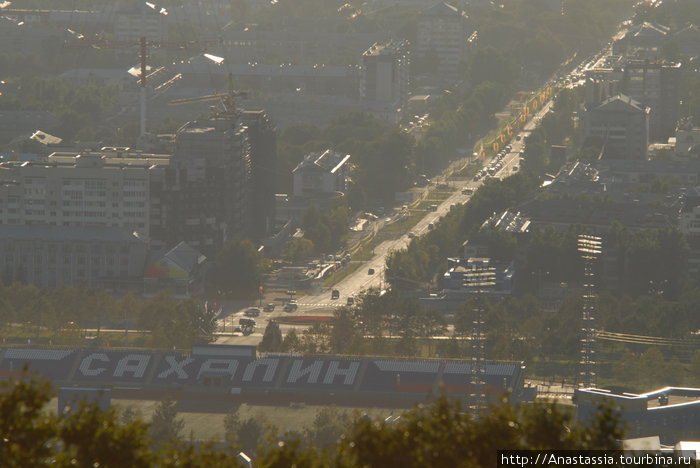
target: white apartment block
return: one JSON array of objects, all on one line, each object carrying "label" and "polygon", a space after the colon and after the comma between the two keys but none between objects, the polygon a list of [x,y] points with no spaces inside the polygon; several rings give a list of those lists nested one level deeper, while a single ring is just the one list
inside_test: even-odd
[{"label": "white apartment block", "polygon": [[67,153],[54,153],[47,157],[34,161],[0,163],[0,225],[33,225],[79,227],[125,228],[146,240],[151,237],[151,226],[159,224],[160,208],[158,194],[151,194],[151,180],[163,180],[162,172],[169,163],[169,157],[162,155],[148,155],[113,149],[105,149],[101,152]]}]

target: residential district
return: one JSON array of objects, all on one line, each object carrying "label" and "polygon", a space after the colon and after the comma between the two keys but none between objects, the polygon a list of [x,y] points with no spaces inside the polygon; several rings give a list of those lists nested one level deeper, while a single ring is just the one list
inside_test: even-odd
[{"label": "residential district", "polygon": [[[619,428],[608,446],[571,446],[694,456],[700,443],[700,3],[692,0],[505,0],[499,1],[372,0],[363,2],[266,0],[176,2],[0,1],[0,380],[16,386],[37,376],[51,383],[48,397],[57,396],[56,420],[79,413],[82,399],[115,410],[125,425],[142,416],[155,445],[190,433],[191,448],[205,441],[229,440],[236,464],[266,466],[293,436],[320,448],[336,447],[353,424],[347,408],[371,409],[382,430],[400,429],[417,404],[459,403],[458,412],[476,425],[504,403],[525,412],[544,401],[582,427],[593,427],[608,407]],[[244,419],[238,412],[271,407],[276,410]],[[192,414],[208,414],[209,424],[198,424]]]}]

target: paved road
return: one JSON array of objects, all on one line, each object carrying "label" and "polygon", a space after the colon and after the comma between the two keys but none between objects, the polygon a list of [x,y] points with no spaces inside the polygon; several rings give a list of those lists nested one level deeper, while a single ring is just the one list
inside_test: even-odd
[{"label": "paved road", "polygon": [[[385,273],[386,258],[391,252],[406,248],[410,241],[407,232],[395,239],[386,241],[375,247],[373,257],[354,272],[337,283],[333,288],[340,291],[340,299],[331,300],[331,289],[325,289],[318,293],[297,298],[299,307],[292,315],[331,315],[334,308],[346,304],[347,297],[356,296],[362,291],[371,288],[383,288],[386,280]],[[428,233],[430,223],[435,223],[443,216],[448,213],[452,204],[465,203],[471,196],[462,193],[463,188],[468,187],[475,190],[483,183],[483,179],[477,181],[471,181],[452,188],[456,191],[448,198],[439,204],[436,211],[426,211],[424,216],[410,231],[417,236]],[[511,143],[512,149],[504,158],[502,169],[496,173],[494,177],[503,178],[513,174],[513,166],[520,166],[519,155],[524,146],[524,140],[537,125],[543,116],[551,109],[552,101],[550,101],[538,111],[519,133],[520,141],[515,137]],[[283,312],[283,301],[277,301],[277,307],[273,313],[262,312],[256,320],[257,324],[255,333],[248,336],[242,336],[238,333],[233,336],[220,336],[216,343],[243,344],[255,345],[259,342],[269,320],[289,314]],[[219,324],[226,324],[226,330],[231,332],[238,324],[238,320],[244,317],[243,312],[246,309],[239,304],[236,308],[228,307],[224,309],[228,312]],[[290,327],[283,324],[281,328],[284,335]],[[491,158],[483,162],[485,168],[490,164]],[[269,296],[262,303],[270,302],[273,298]],[[370,269],[374,270],[374,274],[369,274]]]}]

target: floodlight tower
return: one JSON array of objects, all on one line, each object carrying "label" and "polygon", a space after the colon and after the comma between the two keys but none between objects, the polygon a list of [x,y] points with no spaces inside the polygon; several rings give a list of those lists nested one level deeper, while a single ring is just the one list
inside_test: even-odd
[{"label": "floodlight tower", "polygon": [[486,372],[485,365],[486,358],[485,353],[486,335],[485,312],[483,294],[495,286],[495,271],[493,267],[474,265],[465,275],[465,287],[476,296],[476,304],[474,311],[471,339],[472,354],[469,379],[470,389],[468,406],[475,419],[478,419],[481,412],[486,406],[486,387],[485,376]]},{"label": "floodlight tower", "polygon": [[578,251],[584,261],[584,282],[583,301],[581,317],[580,359],[577,380],[577,386],[581,388],[595,387],[596,383],[596,376],[595,344],[596,336],[595,322],[596,302],[597,296],[595,292],[595,276],[594,267],[597,260],[602,251],[602,242],[600,237],[585,235],[578,235]]}]

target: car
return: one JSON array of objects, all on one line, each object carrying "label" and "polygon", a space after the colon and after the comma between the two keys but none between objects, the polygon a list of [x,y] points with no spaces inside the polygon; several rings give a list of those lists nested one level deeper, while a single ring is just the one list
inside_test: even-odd
[{"label": "car", "polygon": [[408,238],[412,238],[411,239],[415,237],[416,236],[414,232],[410,232],[407,234]]},{"label": "car", "polygon": [[299,303],[298,305],[296,299],[291,299],[287,301],[287,302],[284,306],[284,311],[286,312],[290,312],[299,308]]},{"label": "car", "polygon": [[469,195],[473,194],[473,189],[471,188],[466,187],[462,189],[462,194],[465,195]]},{"label": "car", "polygon": [[439,206],[435,204],[428,206],[429,211],[437,211],[438,207]]},{"label": "car", "polygon": [[347,298],[346,303],[347,306],[353,306],[354,304],[354,298],[351,296]]},{"label": "car", "polygon": [[333,291],[332,289],[331,299],[338,299],[340,295],[340,294],[339,290],[335,289]]},{"label": "car", "polygon": [[236,333],[243,333],[243,329],[242,331],[241,327],[235,327],[233,332]]},{"label": "car", "polygon": [[258,317],[260,314],[260,309],[258,308],[248,308],[244,313],[245,316],[248,317]]},{"label": "car", "polygon": [[512,172],[517,172],[519,168],[517,167],[519,166],[515,165],[512,168]]},{"label": "car", "polygon": [[264,310],[266,312],[271,312],[275,310],[276,305],[273,303],[267,303],[269,304],[265,305]]},{"label": "car", "polygon": [[521,141],[521,136],[519,135],[516,136],[516,141]]},{"label": "car", "polygon": [[435,226],[434,227],[434,223],[430,222],[432,223],[429,223],[428,228],[429,230],[433,230]]},{"label": "car", "polygon": [[368,275],[373,275],[375,273],[375,269],[371,268],[369,268],[368,271]]}]

